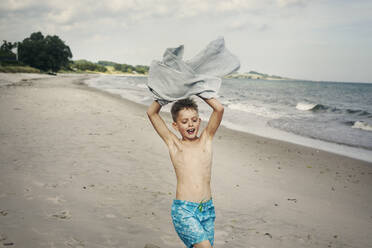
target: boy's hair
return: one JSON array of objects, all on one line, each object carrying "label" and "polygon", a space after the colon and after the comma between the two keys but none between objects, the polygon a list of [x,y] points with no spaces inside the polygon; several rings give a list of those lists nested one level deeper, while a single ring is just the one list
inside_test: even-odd
[{"label": "boy's hair", "polygon": [[171,112],[173,121],[176,122],[178,115],[179,111],[180,111],[183,109],[193,109],[198,112],[198,107],[194,100],[189,98],[185,98],[187,99],[182,99],[177,101],[172,105]]}]

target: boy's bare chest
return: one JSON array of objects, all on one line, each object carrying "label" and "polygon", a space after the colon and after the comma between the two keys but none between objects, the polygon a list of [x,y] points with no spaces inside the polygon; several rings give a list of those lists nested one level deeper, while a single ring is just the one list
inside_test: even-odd
[{"label": "boy's bare chest", "polygon": [[211,163],[212,157],[212,151],[211,146],[205,145],[206,144],[202,145],[198,145],[190,147],[191,146],[182,146],[178,147],[172,151],[170,151],[170,153],[171,159],[174,165],[208,165]]}]

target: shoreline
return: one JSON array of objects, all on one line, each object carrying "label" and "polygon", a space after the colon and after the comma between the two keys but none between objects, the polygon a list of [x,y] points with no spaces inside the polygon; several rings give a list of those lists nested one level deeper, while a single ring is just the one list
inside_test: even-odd
[{"label": "shoreline", "polygon": [[242,128],[237,125],[233,129],[234,123],[230,123],[223,126],[232,130],[244,133],[247,133],[270,139],[286,142],[328,152],[339,155],[363,161],[367,162],[372,163],[372,151],[366,149],[362,147],[356,147],[344,144],[340,144],[318,139],[310,138],[312,137],[303,136],[293,133],[288,132],[272,127],[266,125],[264,128],[260,128],[252,129],[256,132],[250,132],[246,131]]},{"label": "shoreline", "polygon": [[[270,139],[277,140],[320,150],[332,153],[367,162],[372,163],[372,150],[369,150],[362,147],[357,147],[345,144],[341,144],[328,141],[300,135],[275,128],[267,125],[265,120],[262,120],[262,117],[252,115],[250,122],[254,124],[249,127],[249,131],[245,128],[236,124],[226,121],[227,120],[222,120],[221,126],[230,129],[234,131],[256,135],[260,137],[264,137]],[[84,84],[88,87],[103,91],[113,95],[117,95],[126,100],[138,104],[142,106],[147,106],[143,104],[130,99],[125,98],[120,96],[120,95],[97,88],[90,86],[86,83]],[[160,111],[165,114],[164,108]],[[127,75],[121,75],[125,77]]]},{"label": "shoreline", "polygon": [[[182,243],[174,231],[170,216],[171,201],[175,198],[176,179],[166,146],[154,131],[146,115],[146,107],[122,98],[117,95],[86,86],[83,81],[92,75],[63,75],[55,77],[22,80],[10,86],[0,86],[0,141],[0,245],[11,243],[18,247],[121,247],[136,248],[151,243],[163,248],[181,247]],[[307,247],[311,248],[332,247],[344,247],[363,248],[372,243],[369,233],[372,228],[372,168],[370,163],[323,151],[286,142],[262,137],[221,127],[214,138],[214,152],[211,187],[214,204],[216,208],[216,222],[215,241],[216,247],[238,248],[255,247]],[[170,115],[160,113],[169,124]]]},{"label": "shoreline", "polygon": [[[220,126],[237,132],[246,133],[270,139],[286,142],[293,144],[324,151],[354,159],[360,160],[366,162],[372,163],[372,151],[361,147],[356,147],[312,138],[285,131],[265,125],[263,121],[260,122],[252,118],[251,122],[257,122],[258,124],[251,127],[252,131],[248,131],[238,125],[231,123],[227,123],[223,120]],[[57,76],[46,75],[48,74],[20,73],[0,73],[0,86],[6,86],[6,81],[12,84],[28,80],[35,80],[47,78],[52,78]],[[105,91],[88,85],[85,81],[94,78],[100,75],[106,75],[108,74],[92,73],[81,74],[75,73],[61,73],[60,76],[88,77],[81,82],[87,87],[98,91],[99,92],[104,92],[112,96],[117,97],[141,106],[147,106],[129,99],[124,98],[117,94]],[[127,77],[136,77],[139,75],[122,73],[120,74],[109,74],[112,75]],[[264,125],[264,128],[258,128],[256,127]]]}]

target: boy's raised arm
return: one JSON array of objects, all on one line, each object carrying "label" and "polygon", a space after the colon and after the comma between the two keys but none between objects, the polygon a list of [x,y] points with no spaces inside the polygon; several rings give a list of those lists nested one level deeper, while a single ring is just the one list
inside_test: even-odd
[{"label": "boy's raised arm", "polygon": [[213,111],[209,119],[207,126],[204,130],[209,137],[213,137],[217,130],[222,120],[223,115],[224,111],[224,107],[223,106],[218,100],[214,98],[208,99],[202,98],[211,108],[212,106]]},{"label": "boy's raised arm", "polygon": [[161,106],[158,102],[154,101],[149,107],[147,111],[147,114],[153,126],[159,135],[164,141],[167,145],[171,144],[175,135],[170,131],[164,121],[159,114],[161,107]]}]

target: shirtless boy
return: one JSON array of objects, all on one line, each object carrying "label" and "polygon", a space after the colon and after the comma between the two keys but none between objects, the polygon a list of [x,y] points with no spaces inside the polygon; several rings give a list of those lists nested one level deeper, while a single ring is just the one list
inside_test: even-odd
[{"label": "shirtless boy", "polygon": [[206,127],[198,138],[198,133],[201,121],[198,114],[198,108],[195,102],[190,99],[186,99],[180,100],[174,103],[171,110],[173,121],[172,125],[174,129],[180,133],[183,138],[180,139],[172,132],[168,128],[164,121],[159,114],[161,106],[158,102],[154,101],[149,107],[147,111],[148,116],[152,124],[159,135],[165,142],[169,150],[170,157],[174,167],[177,179],[176,199],[173,200],[171,214],[174,227],[178,235],[188,248],[202,248],[212,247],[214,242],[214,228],[215,214],[210,185],[211,177],[212,153],[212,140],[221,122],[223,116],[224,108],[215,98],[207,99],[202,98],[213,110],[208,123]]}]

